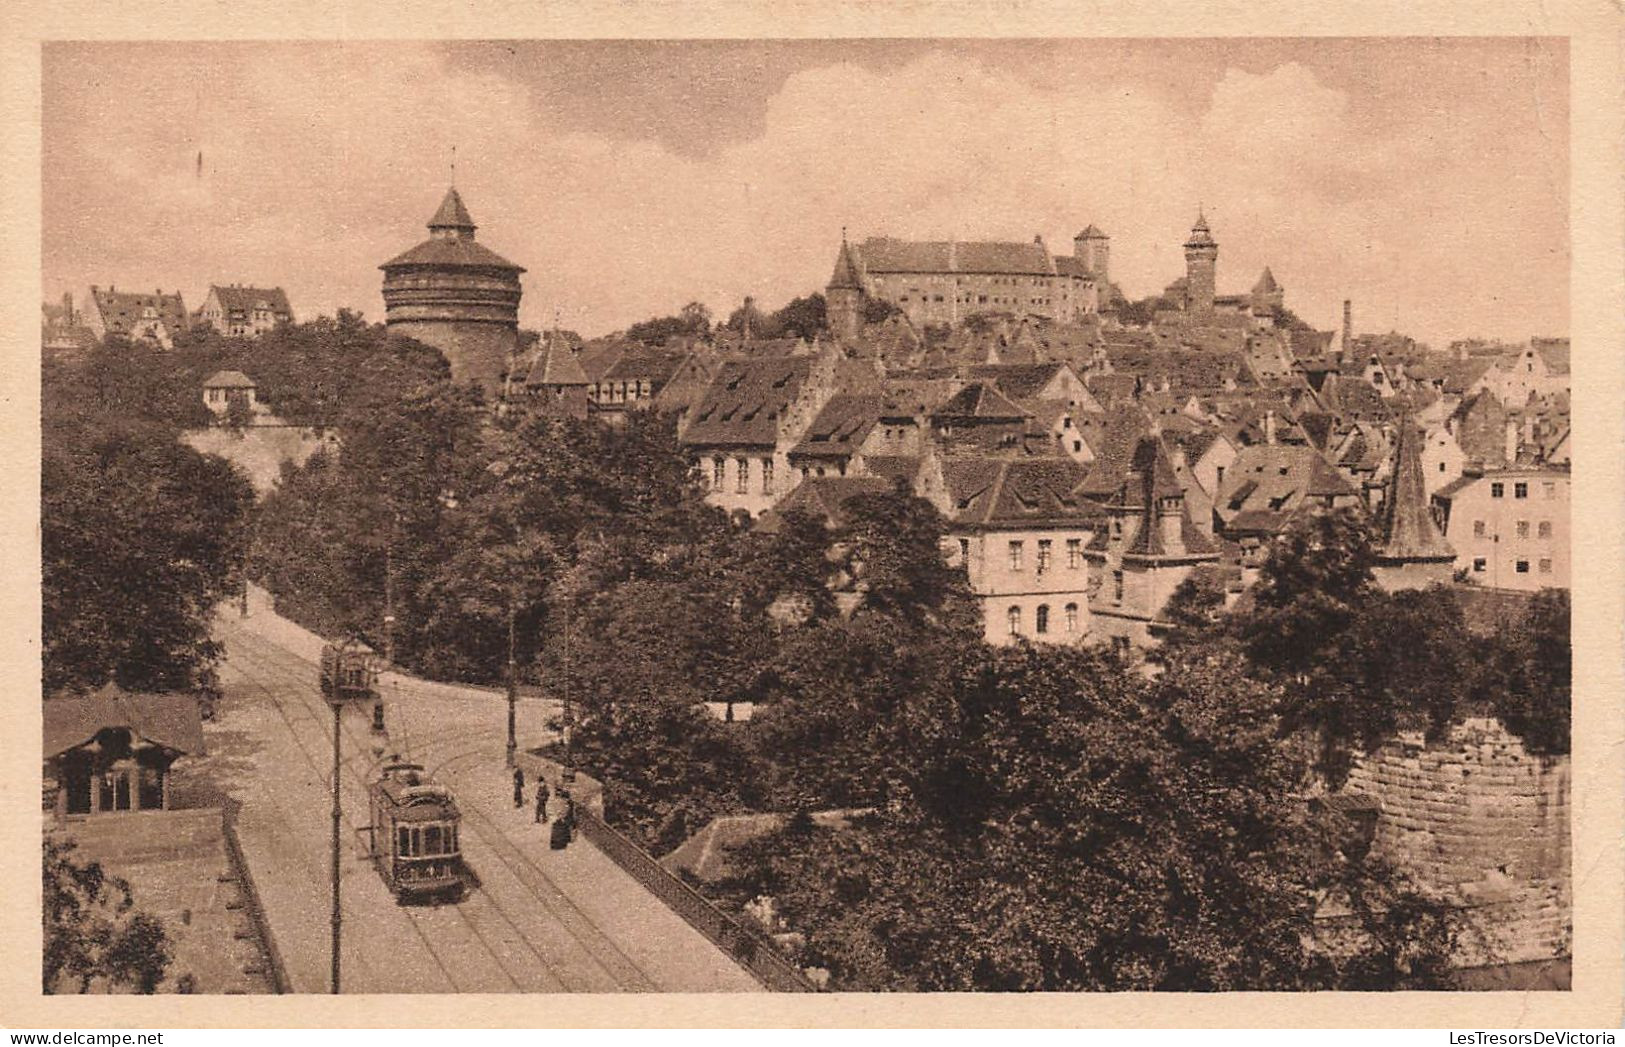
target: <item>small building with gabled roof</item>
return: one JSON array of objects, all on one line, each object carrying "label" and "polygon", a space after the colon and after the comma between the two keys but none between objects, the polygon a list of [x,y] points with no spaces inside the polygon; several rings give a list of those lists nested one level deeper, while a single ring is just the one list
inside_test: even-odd
[{"label": "small building with gabled roof", "polygon": [[58,817],[122,813],[170,807],[170,765],[183,756],[202,754],[205,750],[199,702],[192,694],[135,694],[110,683],[92,694],[49,698],[43,702],[44,738],[44,778],[53,792],[52,807]]}]

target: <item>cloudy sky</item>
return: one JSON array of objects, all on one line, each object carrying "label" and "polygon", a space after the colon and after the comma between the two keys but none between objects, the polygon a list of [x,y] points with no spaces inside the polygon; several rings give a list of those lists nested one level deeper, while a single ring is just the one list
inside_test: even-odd
[{"label": "cloudy sky", "polygon": [[285,286],[301,318],[347,306],[381,319],[378,264],[419,240],[447,185],[455,146],[457,183],[488,245],[526,268],[522,321],[600,334],[698,298],[722,315],[748,293],[769,307],[824,285],[841,236],[1046,240],[1057,253],[1090,221],[1111,233],[1113,276],[1131,297],[1156,292],[1184,271],[1180,246],[1200,204],[1220,241],[1219,291],[1244,291],[1269,264],[1294,310],[1324,329],[1338,324],[1342,298],[1354,299],[1357,330],[1402,330],[1437,344],[1473,334],[1511,338],[1568,333],[1568,57],[1562,40],[1326,40],[361,43],[47,44],[44,65],[44,280],[48,296],[94,284],[182,290],[195,309],[211,281]]}]

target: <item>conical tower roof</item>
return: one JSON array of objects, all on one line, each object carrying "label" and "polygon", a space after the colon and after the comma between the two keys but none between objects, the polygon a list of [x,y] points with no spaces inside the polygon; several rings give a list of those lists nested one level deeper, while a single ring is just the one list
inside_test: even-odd
[{"label": "conical tower roof", "polygon": [[1420,433],[1407,417],[1402,423],[1397,443],[1395,462],[1383,511],[1382,528],[1383,543],[1378,558],[1385,563],[1454,560],[1455,552],[1439,531],[1429,511],[1420,455]]},{"label": "conical tower roof", "polygon": [[1205,214],[1200,211],[1185,246],[1190,247],[1212,246],[1216,245],[1205,218]]},{"label": "conical tower roof", "polygon": [[477,228],[455,187],[451,187],[428,225],[430,230],[445,229],[465,230],[471,234]]},{"label": "conical tower roof", "polygon": [[584,386],[590,384],[586,374],[570,348],[562,338],[545,338],[545,346],[527,381],[527,385],[556,386]]},{"label": "conical tower roof", "polygon": [[1270,294],[1280,289],[1269,267],[1266,267],[1252,289],[1254,294]]},{"label": "conical tower roof", "polygon": [[836,263],[827,290],[862,290],[862,285],[858,275],[859,269],[853,256],[850,244],[843,238]]}]

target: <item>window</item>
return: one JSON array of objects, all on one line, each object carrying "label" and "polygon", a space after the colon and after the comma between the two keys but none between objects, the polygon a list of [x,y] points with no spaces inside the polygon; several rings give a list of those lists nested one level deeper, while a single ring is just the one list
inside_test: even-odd
[{"label": "window", "polygon": [[1439,464],[1438,471],[1443,474],[1446,470],[1446,463],[1441,461]]},{"label": "window", "polygon": [[1542,482],[1542,491],[1544,499],[1551,499],[1555,498],[1555,482]]},{"label": "window", "polygon": [[1011,570],[1018,571],[1023,569],[1023,542],[1019,541],[1010,541],[1008,545],[1009,553],[1009,566]]},{"label": "window", "polygon": [[1037,571],[1041,573],[1049,568],[1051,556],[1051,539],[1040,539],[1037,544]]},{"label": "window", "polygon": [[1491,485],[1491,498],[1500,498],[1504,497],[1504,484],[1500,482],[1493,482]]},{"label": "window", "polygon": [[1068,567],[1071,569],[1076,569],[1080,567],[1082,562],[1082,554],[1081,539],[1074,538],[1067,540]]},{"label": "window", "polygon": [[1526,520],[1520,520],[1516,522],[1516,534],[1518,538],[1529,538],[1529,522]]},{"label": "window", "polygon": [[1486,571],[1487,567],[1487,558],[1479,557],[1472,560],[1472,570],[1476,573],[1481,573]]},{"label": "window", "polygon": [[1528,482],[1516,482],[1514,485],[1514,497],[1517,499],[1524,499],[1528,497]]},{"label": "window", "polygon": [[1123,522],[1121,517],[1113,517],[1111,525],[1111,535],[1113,539],[1120,540],[1123,536]]},{"label": "window", "polygon": [[402,826],[398,828],[397,847],[396,855],[407,856],[411,854],[410,843],[410,831],[408,827]]},{"label": "window", "polygon": [[724,483],[724,460],[721,456],[712,458],[712,488],[719,492],[723,489]]},{"label": "window", "polygon": [[736,493],[743,494],[748,493],[748,483],[749,475],[748,459],[742,458],[736,458]]},{"label": "window", "polygon": [[774,463],[772,457],[765,457],[761,460],[762,468],[762,494],[773,494],[774,470]]},{"label": "window", "polygon": [[1476,538],[1481,538],[1485,536],[1486,532],[1486,523],[1482,520],[1475,520],[1473,523],[1473,536]]},{"label": "window", "polygon": [[1069,635],[1073,635],[1077,633],[1078,625],[1078,605],[1074,603],[1068,603],[1065,608],[1065,625],[1066,631]]},{"label": "window", "polygon": [[1550,521],[1540,521],[1537,526],[1537,534],[1540,539],[1550,539],[1552,536],[1552,525]]},{"label": "window", "polygon": [[1020,635],[1021,629],[1021,610],[1019,606],[1011,606],[1007,612],[1007,622],[1009,634],[1013,636]]},{"label": "window", "polygon": [[424,828],[424,854],[435,855],[442,853],[441,840],[441,827],[433,825]]},{"label": "window", "polygon": [[1517,560],[1515,566],[1516,572],[1522,574],[1528,573],[1530,565],[1528,560]]},{"label": "window", "polygon": [[1115,603],[1122,603],[1125,591],[1125,584],[1124,573],[1120,570],[1113,571],[1113,598]]},{"label": "window", "polygon": [[1035,629],[1038,634],[1047,634],[1049,627],[1049,607],[1045,604],[1041,604],[1036,608],[1035,623]]},{"label": "window", "polygon": [[961,563],[968,563],[970,547],[969,539],[963,538],[959,538],[959,544]]},{"label": "window", "polygon": [[1552,560],[1548,558],[1543,558],[1538,561],[1539,572],[1543,574],[1550,574],[1552,571]]}]

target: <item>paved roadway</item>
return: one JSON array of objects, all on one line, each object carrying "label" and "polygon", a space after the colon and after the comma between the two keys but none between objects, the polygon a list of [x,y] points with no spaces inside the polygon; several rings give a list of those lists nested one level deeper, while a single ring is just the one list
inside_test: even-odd
[{"label": "paved roadway", "polygon": [[[504,767],[506,705],[501,695],[390,676],[383,687],[391,739],[381,746],[369,729],[368,709],[345,709],[342,722],[342,989],[347,992],[763,991],[757,982],[582,838],[562,852],[548,849],[545,826],[534,824],[531,809],[514,810],[510,773]],[[294,992],[326,992],[329,960],[331,712],[319,695],[314,654],[321,641],[274,615],[261,599],[247,620],[230,608],[218,617],[215,633],[227,648],[221,674],[225,699],[209,731],[210,754],[201,772],[240,803],[239,836]],[[462,848],[478,883],[458,904],[398,906],[364,853],[367,784],[381,759],[395,752],[424,764],[454,791],[463,814]],[[542,701],[521,702],[520,744],[532,744],[544,737],[549,709]]]}]

